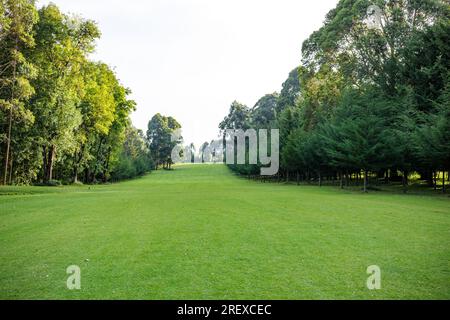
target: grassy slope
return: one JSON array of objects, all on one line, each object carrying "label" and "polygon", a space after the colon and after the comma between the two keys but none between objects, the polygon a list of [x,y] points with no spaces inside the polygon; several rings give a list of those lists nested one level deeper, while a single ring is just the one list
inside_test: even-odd
[{"label": "grassy slope", "polygon": [[[313,186],[288,186],[280,184],[263,184],[236,178],[223,166],[183,166],[172,172],[157,172],[140,179],[110,186],[50,188],[0,188],[0,243],[0,298],[64,298],[204,299],[341,298],[450,298],[450,199],[446,197],[429,197],[380,193],[363,194]],[[81,266],[82,291],[70,291],[65,288],[66,267],[73,264]],[[382,291],[370,291],[365,287],[367,266],[377,264],[382,269]]]}]

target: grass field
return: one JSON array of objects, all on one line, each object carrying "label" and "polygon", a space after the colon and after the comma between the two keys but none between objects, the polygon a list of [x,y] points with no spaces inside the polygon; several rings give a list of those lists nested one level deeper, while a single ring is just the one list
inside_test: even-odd
[{"label": "grass field", "polygon": [[[39,187],[0,187],[0,298],[7,299],[300,299],[433,299],[450,299],[450,198],[446,196],[405,195],[374,192],[367,194],[330,187],[300,186],[255,182],[235,177],[222,165],[179,166],[173,172],[159,171],[140,179],[112,185],[51,188]],[[382,273],[382,290],[369,291],[366,286],[368,265],[379,265]],[[66,287],[66,267],[77,264],[81,269],[81,290],[70,291]]]}]

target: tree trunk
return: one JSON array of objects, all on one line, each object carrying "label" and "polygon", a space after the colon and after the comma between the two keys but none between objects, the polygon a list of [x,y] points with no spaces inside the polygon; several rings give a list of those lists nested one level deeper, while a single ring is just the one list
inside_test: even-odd
[{"label": "tree trunk", "polygon": [[109,171],[110,160],[112,149],[113,148],[109,147],[108,150],[105,162],[103,177],[104,179],[104,183],[108,182],[107,181],[107,175]]},{"label": "tree trunk", "polygon": [[340,184],[340,188],[343,189],[344,189],[344,187],[343,174],[341,171],[339,174]]},{"label": "tree trunk", "polygon": [[297,178],[296,176],[297,185],[301,184],[300,183],[300,174],[298,170],[297,172]]},{"label": "tree trunk", "polygon": [[74,160],[73,177],[73,183],[78,183],[78,179],[79,163],[80,163],[82,158],[82,154],[84,146],[82,146],[80,153],[80,155],[78,159],[77,158],[77,152],[75,152],[74,156]]},{"label": "tree trunk", "polygon": [[407,193],[408,185],[408,174],[407,170],[404,170],[403,173],[402,183],[403,185],[403,192],[406,193]]},{"label": "tree trunk", "polygon": [[[99,143],[96,153],[96,159],[99,159],[100,157],[100,155],[101,149],[106,138],[105,136],[102,136]],[[100,173],[98,169],[98,166],[95,166],[94,171],[94,178]],[[81,162],[81,159],[80,160]]]},{"label": "tree trunk", "polygon": [[43,147],[42,156],[43,156],[42,161],[43,159],[42,174],[42,182],[45,182],[47,171],[47,149],[44,145]]},{"label": "tree trunk", "polygon": [[6,142],[7,142],[6,149],[5,158],[4,171],[4,175],[3,184],[6,185],[7,183],[8,171],[9,161],[9,157],[11,140],[12,120],[12,115],[13,117],[12,111],[12,107],[11,105],[9,112],[8,126],[8,130]]},{"label": "tree trunk", "polygon": [[435,183],[434,182],[434,175],[433,177],[434,172],[430,170],[426,173],[426,180],[429,187],[434,187]]},{"label": "tree trunk", "polygon": [[[7,183],[8,172],[9,160],[9,156],[11,144],[12,123],[13,113],[15,94],[15,90],[17,71],[17,59],[16,59],[12,62],[13,66],[13,80],[11,90],[11,102],[12,102],[10,107],[8,121],[7,142],[5,158],[4,175],[4,176],[3,182],[5,186]],[[19,47],[19,40],[18,36],[16,36],[15,43],[15,50],[18,51]]]},{"label": "tree trunk", "polygon": [[446,184],[445,177],[445,170],[443,170],[442,177],[442,189],[443,193],[446,193],[446,186],[445,182]]},{"label": "tree trunk", "polygon": [[13,152],[14,151],[10,150],[10,162],[9,179],[9,184],[12,185],[13,168]]},{"label": "tree trunk", "polygon": [[286,171],[286,182],[289,182],[289,171]]},{"label": "tree trunk", "polygon": [[322,187],[322,179],[321,172],[319,169],[318,173],[319,181],[319,187]]},{"label": "tree trunk", "polygon": [[78,183],[78,167],[77,163],[74,167],[73,179],[73,183]]},{"label": "tree trunk", "polygon": [[366,170],[364,170],[364,193],[367,193],[368,179],[368,171]]},{"label": "tree trunk", "polygon": [[45,182],[49,182],[53,177],[53,169],[55,156],[56,148],[54,145],[52,145],[48,153],[47,162],[47,170],[45,180]]},{"label": "tree trunk", "polygon": [[433,183],[434,189],[436,192],[437,188],[437,174],[434,170],[433,173]]}]

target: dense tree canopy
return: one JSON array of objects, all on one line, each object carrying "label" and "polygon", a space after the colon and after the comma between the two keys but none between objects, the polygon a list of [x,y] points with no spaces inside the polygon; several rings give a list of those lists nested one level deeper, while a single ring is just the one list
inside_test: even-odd
[{"label": "dense tree canopy", "polygon": [[[302,45],[302,64],[291,72],[273,107],[274,95],[264,96],[253,110],[237,113],[235,107],[220,125],[220,129],[271,126],[271,110],[276,110],[274,122],[280,131],[281,170],[278,175],[289,179],[289,173],[296,172],[297,179],[316,180],[321,184],[324,177],[329,180],[339,179],[342,187],[345,180],[362,180],[366,192],[370,177],[388,181],[396,179],[401,175],[406,190],[409,175],[416,172],[436,188],[436,179],[439,171],[445,191],[445,173],[450,170],[449,110],[450,28],[450,6],[447,0],[409,0],[367,1],[342,0],[327,15],[323,26],[312,34]],[[232,167],[242,173],[246,171]]]},{"label": "dense tree canopy", "polygon": [[[303,42],[301,64],[290,72],[279,93],[271,93],[259,98],[252,109],[236,101],[231,104],[229,112],[219,126],[224,135],[227,129],[280,129],[281,167],[277,178],[312,181],[339,180],[341,186],[360,180],[367,192],[370,181],[402,181],[406,191],[409,176],[415,173],[437,189],[437,176],[445,191],[445,177],[450,168],[449,154],[450,4],[443,0],[341,0],[327,15],[323,26]],[[133,127],[129,118],[137,104],[129,98],[131,91],[120,83],[114,71],[106,64],[88,59],[101,33],[93,21],[63,13],[53,3],[37,10],[34,0],[0,0],[0,139],[1,183],[8,184],[75,182],[91,183],[129,178],[159,167],[170,169],[172,164],[172,149],[183,140],[177,133],[181,126],[174,118],[156,114],[149,122],[146,134]],[[232,167],[243,174],[254,175],[259,168],[259,164]],[[203,161],[209,147],[205,143],[200,149]]]},{"label": "dense tree canopy", "polygon": [[152,156],[155,162],[155,166],[156,170],[161,164],[164,169],[169,169],[173,163],[171,156],[175,146],[181,142],[179,138],[182,137],[176,137],[176,130],[181,129],[181,125],[172,117],[165,117],[158,113],[148,123],[147,139],[151,152]]},{"label": "dense tree canopy", "polygon": [[[1,0],[0,5],[0,118],[2,129],[0,133],[0,138],[5,145],[5,150],[2,156],[3,164],[4,162],[2,179],[4,184],[12,180],[13,154],[13,147],[20,151],[18,145],[13,146],[14,142],[18,143],[20,139],[18,138],[23,128],[27,129],[34,123],[34,116],[28,109],[25,104],[28,99],[34,94],[34,90],[29,81],[36,76],[36,70],[26,55],[27,49],[35,47],[35,42],[33,36],[33,28],[38,20],[38,15],[33,2],[22,0]],[[21,147],[31,145],[28,138],[27,141],[20,141],[22,145]]]},{"label": "dense tree canopy", "polygon": [[128,98],[131,91],[121,85],[113,71],[105,63],[89,61],[88,55],[94,50],[95,41],[101,36],[95,22],[62,13],[57,6],[51,4],[37,10],[33,0],[1,0],[0,5],[0,135],[3,184],[26,184],[34,182],[42,182],[48,184],[79,182],[88,183],[129,178],[143,174],[152,168],[153,164],[147,144],[141,132],[132,127],[129,115],[135,109],[136,103]]}]

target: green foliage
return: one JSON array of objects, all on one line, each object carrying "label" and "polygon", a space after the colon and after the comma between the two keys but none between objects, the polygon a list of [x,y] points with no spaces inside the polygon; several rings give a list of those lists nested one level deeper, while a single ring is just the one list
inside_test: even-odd
[{"label": "green foliage", "polygon": [[11,182],[14,160],[16,151],[20,150],[18,145],[13,143],[20,139],[24,129],[33,124],[35,118],[25,103],[34,93],[34,89],[29,81],[36,76],[36,71],[33,65],[25,55],[27,49],[34,47],[35,43],[32,30],[38,19],[37,13],[33,3],[25,0],[1,0],[0,5],[0,123],[1,132],[0,137],[0,142],[4,144],[4,152],[0,157],[4,165],[2,169],[2,180],[3,184]]},{"label": "green foliage", "polygon": [[[410,173],[417,172],[430,183],[431,176],[437,171],[450,171],[449,104],[450,36],[450,6],[447,1],[437,0],[418,1],[414,0],[362,1],[342,0],[327,15],[324,25],[307,39],[302,46],[302,64],[291,73],[275,103],[275,94],[264,96],[251,111],[234,102],[227,118],[220,124],[220,128],[255,128],[275,126],[280,129],[281,174],[289,178],[289,172],[296,172],[304,179],[321,181],[323,176],[333,180],[339,177],[342,185],[344,174],[347,179],[363,177],[365,190],[369,190],[368,181],[369,174],[385,181],[394,178],[401,170],[405,191]],[[232,166],[234,170],[245,174],[251,166]],[[377,5],[378,9],[370,10],[372,5]]]},{"label": "green foliage", "polygon": [[252,127],[257,128],[262,128],[266,129],[272,127],[276,119],[277,113],[277,108],[279,100],[279,94],[275,92],[276,93],[268,94],[261,98],[255,105],[251,111],[251,121]]},{"label": "green foliage", "polygon": [[219,125],[219,128],[223,131],[230,129],[240,129],[245,130],[250,127],[251,119],[251,111],[246,105],[242,104],[235,100],[230,106],[229,113]]},{"label": "green foliage", "polygon": [[89,61],[88,56],[95,48],[95,41],[101,36],[95,22],[62,13],[56,5],[51,4],[36,11],[34,1],[16,0],[1,0],[0,5],[0,78],[0,138],[6,150],[0,157],[4,164],[2,183],[28,184],[38,181],[46,184],[56,179],[69,183],[78,183],[79,179],[86,183],[110,180],[112,171],[129,161],[135,171],[128,174],[114,176],[115,181],[122,176],[127,178],[142,174],[151,169],[152,162],[148,155],[148,147],[138,155],[124,152],[124,143],[129,139],[127,131],[132,130],[129,115],[135,108],[135,102],[128,99],[131,91],[120,84],[114,72],[105,63]]},{"label": "green foliage", "polygon": [[165,117],[158,113],[148,122],[148,130],[146,135],[148,144],[150,148],[152,157],[154,159],[156,170],[161,164],[165,169],[169,169],[173,163],[171,157],[172,151],[177,144],[182,143],[180,139],[176,140],[175,138],[176,130],[181,129],[181,125],[172,117]]},{"label": "green foliage", "polygon": [[450,167],[450,89],[450,84],[447,84],[446,89],[436,102],[435,107],[435,112],[425,116],[425,122],[420,126],[416,132],[415,141],[416,152],[425,165],[432,169],[436,169],[444,171]]},{"label": "green foliage", "polygon": [[150,155],[150,151],[148,148],[143,132],[132,127],[126,128],[126,136],[119,159],[112,172],[111,176],[113,180],[117,180],[128,179],[143,175],[153,169],[153,162]]},{"label": "green foliage", "polygon": [[93,35],[85,33],[83,41],[79,41],[78,32],[75,28],[81,27],[82,21],[76,26],[69,23],[69,18],[65,15],[54,5],[49,5],[39,10],[40,19],[35,29],[36,47],[30,54],[38,69],[38,77],[32,82],[36,90],[36,94],[30,102],[30,107],[37,120],[33,130],[39,137],[39,144],[43,151],[43,181],[52,180],[55,162],[62,155],[75,152],[77,145],[75,130],[83,123],[82,115],[77,107],[81,100],[80,92],[83,82],[81,71],[87,53],[81,43],[94,41]]},{"label": "green foliage", "polygon": [[367,92],[361,95],[354,92],[346,92],[339,106],[337,106],[334,117],[320,128],[322,138],[324,142],[324,149],[325,155],[329,158],[328,164],[339,170],[363,170],[366,177],[368,171],[375,171],[385,168],[391,167],[396,154],[396,145],[394,139],[395,136],[389,127],[388,121],[393,118],[394,111],[391,105],[384,99],[380,98],[378,91],[373,92]]},{"label": "green foliage", "polygon": [[276,107],[277,112],[279,113],[286,109],[287,107],[291,107],[295,106],[297,100],[300,94],[300,79],[299,68],[295,68],[290,72],[287,80],[283,83],[281,92],[279,95]]}]

